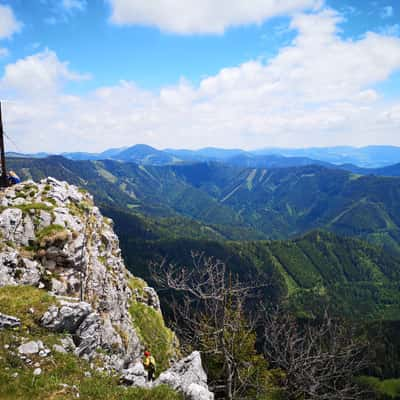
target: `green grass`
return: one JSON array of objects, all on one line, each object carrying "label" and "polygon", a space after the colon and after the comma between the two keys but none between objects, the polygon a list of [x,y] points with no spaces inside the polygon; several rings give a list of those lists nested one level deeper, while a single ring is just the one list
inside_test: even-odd
[{"label": "green grass", "polygon": [[30,204],[26,204],[15,206],[15,208],[19,208],[20,209],[25,213],[27,213],[31,211],[31,210],[35,210],[52,211],[53,207],[47,205],[43,203],[28,203]]},{"label": "green grass", "polygon": [[55,207],[57,206],[57,202],[54,198],[42,196],[42,201],[43,201],[47,202],[51,204]]},{"label": "green grass", "polygon": [[139,295],[139,296],[143,297],[144,295],[144,287],[148,286],[148,285],[143,279],[136,277],[131,277],[128,282],[128,284],[131,290],[133,291],[137,290]]},{"label": "green grass", "polygon": [[62,226],[57,224],[54,224],[47,226],[37,232],[36,236],[37,240],[37,242],[40,242],[44,240],[42,239],[48,238],[57,233],[65,232],[66,231],[65,227]]},{"label": "green grass", "polygon": [[155,358],[157,363],[157,373],[169,368],[169,362],[175,352],[174,343],[175,337],[172,331],[166,327],[161,313],[146,305],[133,301],[129,309],[136,330],[146,347],[151,351]]},{"label": "green grass", "polygon": [[[163,386],[150,390],[135,388],[127,388],[119,386],[118,377],[110,376],[90,370],[88,363],[70,354],[55,353],[50,357],[43,359],[32,359],[36,362],[40,361],[42,372],[41,376],[33,376],[34,368],[26,365],[9,351],[17,345],[10,340],[10,336],[3,332],[0,335],[1,348],[0,353],[0,400],[23,400],[27,399],[38,400],[68,400],[75,397],[78,392],[81,400],[183,400],[182,396],[171,389]],[[88,377],[84,376],[86,371],[90,371],[92,376]],[[5,344],[9,345],[11,349],[4,349]],[[18,377],[13,377],[14,373],[18,373]]]},{"label": "green grass", "polygon": [[[0,312],[20,318],[24,327],[31,328],[37,328],[37,321],[47,310],[49,306],[56,303],[55,298],[49,295],[46,291],[30,286],[6,286],[0,288]],[[30,312],[30,308],[35,311],[32,313]]]},{"label": "green grass", "polygon": [[[0,400],[69,400],[76,397],[77,392],[81,400],[183,400],[183,397],[168,387],[160,387],[150,390],[135,388],[127,388],[119,385],[119,378],[115,376],[109,376],[90,369],[89,363],[71,354],[64,354],[52,352],[50,356],[42,358],[37,355],[31,355],[32,365],[28,365],[17,356],[17,348],[21,343],[31,340],[42,340],[45,346],[51,349],[53,344],[58,343],[63,335],[52,333],[39,326],[38,321],[42,315],[55,300],[43,290],[28,286],[10,286],[0,288],[0,312],[21,318],[21,326],[13,329],[0,331]],[[43,373],[38,376],[33,376],[34,363],[39,363]],[[85,372],[90,372],[92,376],[85,376]]]}]

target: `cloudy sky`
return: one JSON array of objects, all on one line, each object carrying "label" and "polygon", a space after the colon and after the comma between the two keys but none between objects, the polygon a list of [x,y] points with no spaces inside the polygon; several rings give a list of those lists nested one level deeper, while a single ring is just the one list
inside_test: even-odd
[{"label": "cloudy sky", "polygon": [[100,151],[108,148],[144,143],[160,148],[197,148],[211,146],[230,148],[294,147],[383,144],[400,145],[400,0],[50,0],[0,0],[0,94],[9,150],[29,152]]}]

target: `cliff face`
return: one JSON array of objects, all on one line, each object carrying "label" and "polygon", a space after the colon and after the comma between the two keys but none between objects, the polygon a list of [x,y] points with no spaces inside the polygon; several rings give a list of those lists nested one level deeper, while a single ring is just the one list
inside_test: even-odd
[{"label": "cliff face", "polygon": [[[0,397],[5,393],[13,398],[25,398],[29,395],[23,391],[18,394],[18,388],[31,385],[30,398],[50,399],[78,397],[80,390],[86,393],[85,399],[120,398],[119,394],[124,393],[125,398],[182,398],[178,391],[191,400],[213,400],[213,395],[208,391],[206,374],[202,368],[200,354],[196,352],[176,363],[179,352],[176,336],[165,326],[156,292],[143,281],[131,275],[124,265],[117,237],[114,233],[111,220],[104,218],[88,193],[66,183],[48,177],[37,184],[31,181],[18,184],[0,193],[0,344]],[[163,372],[154,383],[148,383],[141,359],[145,346],[152,350],[158,362],[158,372]],[[118,382],[136,386],[127,392],[121,392]],[[33,383],[46,373],[50,378],[41,380],[42,389]],[[80,385],[57,382],[61,377],[68,382],[80,381]],[[68,397],[58,397],[60,384]],[[174,365],[166,371],[171,361]]]},{"label": "cliff face", "polygon": [[[143,285],[139,288],[137,282],[127,270],[121,257],[118,240],[112,228],[112,221],[102,216],[89,194],[63,182],[49,178],[38,183],[28,182],[7,189],[0,200],[0,286],[17,285],[29,285],[48,290],[57,300],[41,318],[41,325],[56,332],[69,332],[74,338],[76,355],[91,359],[101,353],[106,367],[120,370],[141,357],[144,346],[152,343],[145,343],[132,320],[129,309],[133,302],[140,302],[160,314],[158,298],[154,290]],[[171,359],[175,356],[173,345],[174,335],[170,332],[168,345]]]}]

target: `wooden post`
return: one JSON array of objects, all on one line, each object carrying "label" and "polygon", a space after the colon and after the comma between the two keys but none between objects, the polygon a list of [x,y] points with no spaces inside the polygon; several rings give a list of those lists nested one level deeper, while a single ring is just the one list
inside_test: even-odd
[{"label": "wooden post", "polygon": [[5,154],[4,135],[3,125],[2,121],[1,102],[0,103],[0,151],[1,165],[1,169],[0,186],[3,187],[7,187],[8,185]]}]

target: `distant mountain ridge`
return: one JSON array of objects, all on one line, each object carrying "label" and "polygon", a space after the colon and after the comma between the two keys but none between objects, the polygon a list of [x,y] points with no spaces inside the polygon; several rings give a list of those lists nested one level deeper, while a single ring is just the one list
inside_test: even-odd
[{"label": "distant mountain ridge", "polygon": [[[350,147],[307,148],[301,149],[270,148],[248,151],[239,149],[205,148],[197,150],[175,149],[169,149],[159,150],[144,144],[137,144],[129,147],[115,148],[106,150],[100,153],[76,152],[67,152],[60,155],[73,160],[104,160],[109,159],[147,165],[168,165],[186,163],[213,161],[223,162],[244,167],[253,167],[276,168],[306,165],[322,165],[333,168],[338,167],[348,170],[356,168],[370,169],[362,173],[381,173],[373,171],[392,165],[400,163],[400,147],[392,146],[370,146],[358,148]],[[26,154],[10,152],[9,157],[21,157],[44,158],[50,155],[49,153]]]}]

